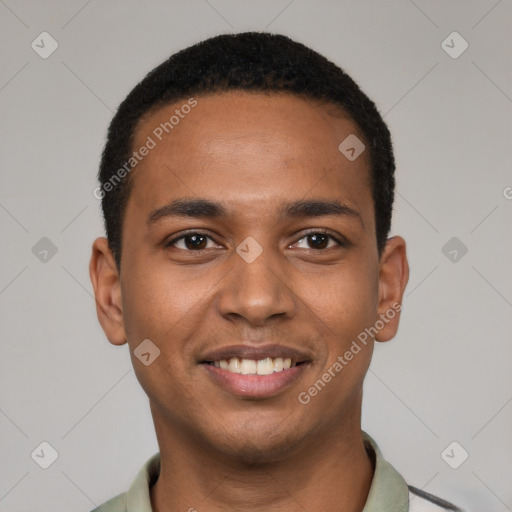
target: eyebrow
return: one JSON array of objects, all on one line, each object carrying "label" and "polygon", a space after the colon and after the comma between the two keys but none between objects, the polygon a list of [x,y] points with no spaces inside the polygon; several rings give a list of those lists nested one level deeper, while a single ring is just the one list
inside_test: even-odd
[{"label": "eyebrow", "polygon": [[[184,198],[175,200],[168,204],[153,210],[148,217],[146,225],[150,228],[163,219],[169,217],[221,218],[229,216],[226,208],[219,202],[207,199],[191,199]],[[281,218],[291,217],[292,218],[299,218],[329,216],[345,216],[358,219],[363,226],[365,225],[359,212],[340,201],[320,200],[299,200],[285,204],[280,213]]]}]

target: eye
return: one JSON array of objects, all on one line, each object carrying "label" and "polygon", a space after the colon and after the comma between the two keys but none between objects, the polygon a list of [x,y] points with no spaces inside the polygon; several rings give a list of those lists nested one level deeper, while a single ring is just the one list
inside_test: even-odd
[{"label": "eye", "polygon": [[191,232],[172,239],[165,243],[165,247],[175,247],[182,250],[191,251],[200,251],[205,250],[212,247],[208,245],[208,241],[213,242],[215,247],[218,246],[211,237],[203,233],[195,232]]},{"label": "eye", "polygon": [[340,239],[324,231],[320,231],[316,230],[308,233],[297,241],[294,245],[304,242],[310,246],[308,247],[298,247],[301,248],[317,250],[322,250],[330,248],[334,246],[339,246],[343,247],[348,245]]}]

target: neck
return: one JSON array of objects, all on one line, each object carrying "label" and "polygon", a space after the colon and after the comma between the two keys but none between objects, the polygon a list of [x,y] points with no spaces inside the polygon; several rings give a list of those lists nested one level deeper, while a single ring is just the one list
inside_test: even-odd
[{"label": "neck", "polygon": [[326,511],[362,512],[373,478],[373,468],[363,443],[360,427],[360,416],[331,432],[319,432],[309,441],[305,440],[286,454],[271,462],[249,462],[237,459],[203,444],[184,429],[170,428],[168,423],[152,408],[161,457],[160,477],[150,491],[153,512],[201,511],[216,512],[228,510],[259,512]]}]

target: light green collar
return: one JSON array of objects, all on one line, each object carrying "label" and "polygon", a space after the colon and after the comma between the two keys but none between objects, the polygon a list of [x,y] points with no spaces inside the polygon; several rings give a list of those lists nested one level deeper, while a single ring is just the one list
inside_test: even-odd
[{"label": "light green collar", "polygon": [[373,479],[365,506],[362,512],[407,512],[409,509],[409,491],[406,482],[393,466],[384,459],[375,441],[366,433],[362,432],[367,451],[373,451],[375,455],[375,469]]}]

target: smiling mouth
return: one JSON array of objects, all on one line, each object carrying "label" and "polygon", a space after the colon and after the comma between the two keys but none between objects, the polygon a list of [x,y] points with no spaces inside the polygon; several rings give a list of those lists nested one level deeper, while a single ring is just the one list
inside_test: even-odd
[{"label": "smiling mouth", "polygon": [[270,375],[288,370],[306,362],[295,362],[290,358],[274,357],[276,358],[268,357],[263,359],[257,360],[235,357],[227,359],[223,359],[212,361],[204,361],[204,363],[226,371],[232,373],[247,375]]}]

